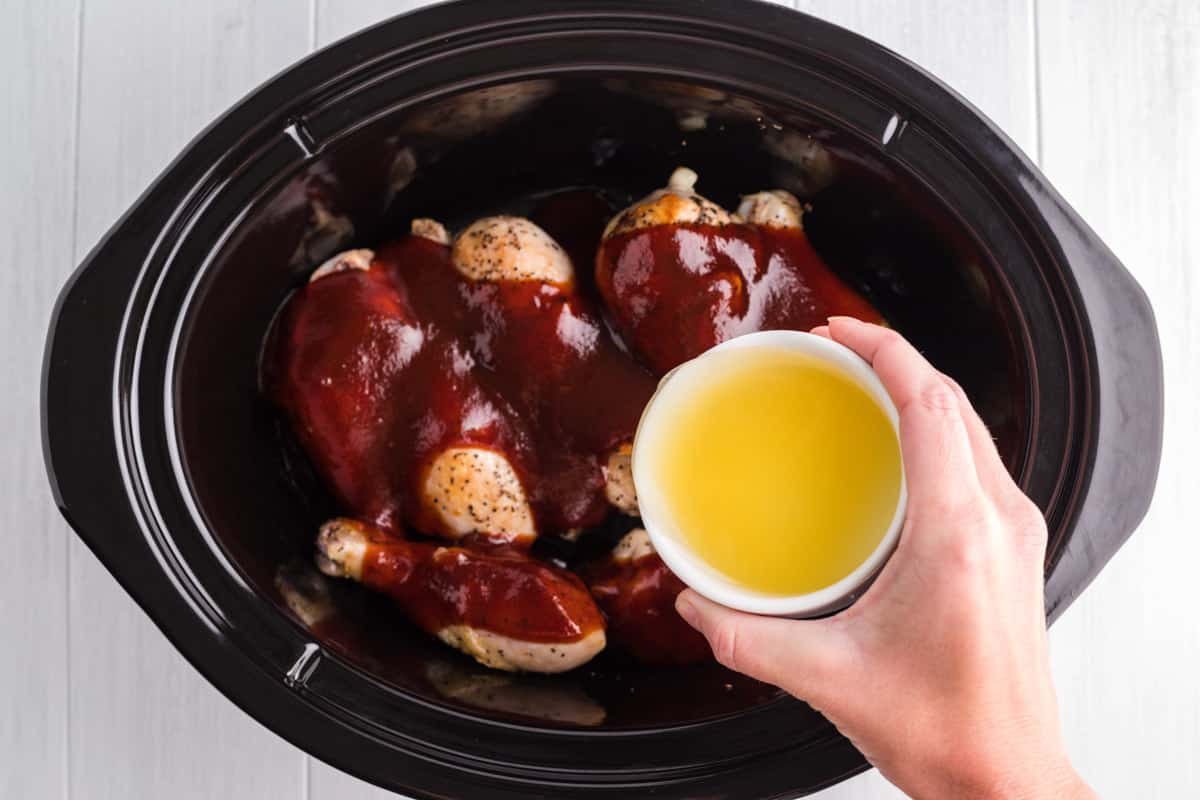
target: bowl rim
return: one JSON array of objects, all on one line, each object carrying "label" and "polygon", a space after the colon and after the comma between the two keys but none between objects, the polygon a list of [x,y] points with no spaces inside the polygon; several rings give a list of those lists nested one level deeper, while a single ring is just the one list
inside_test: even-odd
[{"label": "bowl rim", "polygon": [[844,345],[808,332],[785,330],[765,330],[732,338],[669,371],[662,379],[643,412],[633,443],[632,470],[643,525],[662,560],[683,582],[707,598],[730,608],[754,614],[802,618],[824,616],[847,607],[861,594],[886,563],[897,546],[907,510],[908,497],[906,471],[901,461],[899,490],[891,518],[878,543],[857,567],[835,583],[815,591],[794,595],[772,595],[744,587],[715,570],[684,542],[656,485],[648,461],[654,460],[638,447],[654,436],[651,428],[672,412],[678,393],[705,380],[711,374],[708,365],[715,355],[741,350],[784,352],[816,360],[850,380],[884,413],[899,444],[899,415],[895,404],[875,372],[865,360]]}]

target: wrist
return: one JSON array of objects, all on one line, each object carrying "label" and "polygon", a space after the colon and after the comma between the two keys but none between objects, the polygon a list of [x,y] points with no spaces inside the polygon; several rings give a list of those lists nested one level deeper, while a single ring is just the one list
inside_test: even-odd
[{"label": "wrist", "polygon": [[1036,797],[1055,798],[1064,798],[1064,800],[1095,800],[1096,795],[1083,779],[1068,763],[1065,767],[1061,782],[1057,787],[1047,787]]},{"label": "wrist", "polygon": [[1094,800],[1096,795],[1065,758],[1054,763],[1045,765],[1032,765],[1021,775],[975,783],[979,791],[970,793],[970,797],[976,797],[980,800]]},{"label": "wrist", "polygon": [[925,773],[928,778],[940,774],[922,790],[915,786],[914,796],[936,800],[943,798],[969,798],[973,800],[1084,800],[1096,796],[1074,769],[1065,753],[1059,748],[1043,742],[1041,746],[1035,746],[1031,737],[1023,741],[1026,747],[987,747],[983,753],[961,745],[956,747],[954,757],[943,761],[941,770],[935,769]]}]

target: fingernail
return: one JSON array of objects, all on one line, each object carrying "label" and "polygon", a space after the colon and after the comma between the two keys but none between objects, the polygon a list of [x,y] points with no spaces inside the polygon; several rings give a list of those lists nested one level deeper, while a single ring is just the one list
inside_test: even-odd
[{"label": "fingernail", "polygon": [[698,615],[698,609],[684,591],[677,598],[675,604],[676,609],[680,616],[690,625],[695,626]]}]

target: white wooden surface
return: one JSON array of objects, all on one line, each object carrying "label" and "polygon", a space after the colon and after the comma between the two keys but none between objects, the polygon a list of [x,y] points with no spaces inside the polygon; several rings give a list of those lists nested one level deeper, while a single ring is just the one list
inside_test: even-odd
[{"label": "white wooden surface", "polygon": [[[360,800],[390,796],[303,755],[230,705],[180,658],[59,519],[44,482],[37,422],[37,387],[43,336],[54,296],[74,265],[188,139],[238,97],[305,53],[421,1],[233,0],[185,4],[130,0],[0,0],[0,234],[6,266],[0,284],[0,501],[5,559],[0,559],[0,798],[287,798]],[[1193,575],[1200,558],[1193,503],[1200,420],[1192,405],[1200,393],[1200,4],[1186,0],[798,0],[793,5],[877,39],[941,76],[1002,125],[1027,151],[1142,282],[1156,306],[1167,367],[1167,437],[1158,494],[1143,527],[1051,633],[1052,655],[1066,737],[1079,769],[1105,797],[1200,797],[1200,593]],[[822,794],[843,800],[900,796],[873,772]]]}]

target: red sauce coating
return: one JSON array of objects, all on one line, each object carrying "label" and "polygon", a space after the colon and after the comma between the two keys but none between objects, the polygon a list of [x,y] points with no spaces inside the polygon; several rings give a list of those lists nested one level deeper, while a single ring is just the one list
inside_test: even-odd
[{"label": "red sauce coating", "polygon": [[590,592],[577,577],[515,550],[488,545],[485,534],[450,548],[396,538],[407,526],[431,535],[439,532],[419,501],[420,484],[429,461],[446,447],[463,444],[497,449],[517,468],[541,533],[595,525],[609,512],[603,493],[603,466],[611,448],[630,440],[657,376],[733,335],[769,328],[808,329],[837,313],[880,322],[880,315],[822,263],[801,231],[741,226],[670,225],[624,233],[595,247],[604,216],[575,196],[571,208],[549,204],[538,220],[567,247],[578,269],[595,254],[597,288],[615,324],[654,376],[618,347],[586,297],[573,285],[466,281],[452,266],[449,247],[411,236],[381,248],[368,271],[351,270],[322,278],[296,292],[281,314],[268,364],[272,394],[292,420],[295,432],[347,512],[378,527],[364,567],[363,582],[394,598],[417,625],[432,633],[459,622],[528,641],[569,642],[605,625],[597,603],[608,618],[609,636],[641,662],[685,665],[712,657],[705,639],[677,616],[673,601],[684,586],[655,554],[623,565],[607,558],[584,569]]},{"label": "red sauce coating", "polygon": [[477,379],[503,398],[514,417],[529,422],[528,436],[511,437],[513,445],[503,450],[519,469],[540,529],[552,531],[598,524],[607,512],[602,468],[611,449],[632,438],[643,407],[655,388],[653,377],[618,350],[597,316],[572,285],[563,286],[538,282],[472,282],[461,277],[450,262],[448,248],[430,254],[428,241],[409,238],[381,249],[376,260],[406,287],[407,295],[417,315],[454,337],[473,358]]},{"label": "red sauce coating", "polygon": [[[389,271],[374,263],[369,270],[348,270],[325,277],[305,286],[292,297],[281,319],[275,397],[292,419],[294,430],[339,499],[356,517],[393,532],[401,531],[404,511],[413,507],[423,462],[444,446],[454,443],[476,444],[507,452],[530,435],[505,402],[479,383],[460,344],[418,318],[403,288]],[[418,247],[438,256],[444,248],[425,240],[414,240]]]},{"label": "red sauce coating", "polygon": [[659,555],[653,553],[630,561],[618,562],[610,556],[588,567],[585,578],[596,601],[607,617],[609,640],[643,663],[683,665],[711,659],[711,649],[702,635],[683,620],[675,610],[675,599],[686,586],[666,566]]},{"label": "red sauce coating", "polygon": [[433,634],[448,626],[461,624],[526,641],[549,643],[570,643],[605,627],[604,620],[581,580],[572,573],[534,559],[526,553],[508,548],[475,548],[449,547],[397,539],[374,531],[364,557],[361,582],[393,598],[416,625]]},{"label": "red sauce coating", "polygon": [[624,338],[656,374],[662,374],[719,343],[744,333],[772,329],[808,330],[827,321],[830,315],[850,315],[869,322],[882,322],[882,316],[861,296],[828,268],[800,229],[763,227],[749,224],[703,225],[684,223],[643,228],[614,236],[603,243],[596,257],[596,281],[610,314]]},{"label": "red sauce coating", "polygon": [[369,270],[338,272],[307,285],[291,299],[282,320],[276,395],[310,453],[348,510],[363,519],[396,533],[403,519],[425,533],[437,533],[435,522],[420,509],[419,484],[430,459],[447,447],[461,444],[482,445],[502,452],[519,472],[540,531],[552,531],[598,524],[607,512],[602,469],[610,449],[632,438],[641,410],[654,388],[653,378],[618,350],[599,320],[572,288],[533,282],[471,282],[461,277],[451,264],[449,248],[423,238],[409,237],[381,248]]}]

